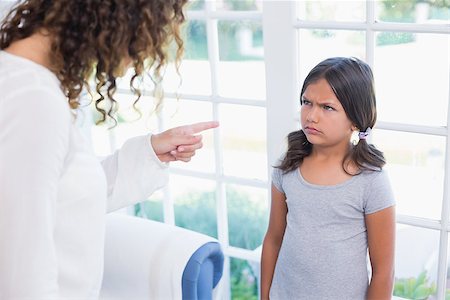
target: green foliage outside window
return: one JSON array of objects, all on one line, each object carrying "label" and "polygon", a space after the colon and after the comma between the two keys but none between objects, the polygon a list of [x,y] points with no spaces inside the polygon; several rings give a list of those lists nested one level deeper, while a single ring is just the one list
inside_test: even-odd
[{"label": "green foliage outside window", "polygon": [[436,285],[434,282],[429,284],[427,276],[426,271],[422,271],[417,278],[411,277],[413,278],[403,278],[395,280],[394,291],[394,296],[402,297],[409,299],[428,299],[432,295],[436,293]]},{"label": "green foliage outside window", "polygon": [[[266,209],[259,205],[248,200],[249,196],[245,193],[229,188],[228,187],[226,195],[229,209],[228,211],[230,239],[230,245],[237,247],[248,249],[254,249],[261,245],[262,239],[267,228],[267,213]],[[185,228],[199,232],[217,238],[217,224],[215,198],[215,192],[194,192],[186,194],[179,198],[175,199],[174,205],[176,225]],[[232,258],[230,267],[231,275],[231,290],[232,298],[237,300],[252,299],[256,300],[258,294],[257,275],[247,261]],[[163,207],[161,201],[146,201],[139,204],[135,205],[135,215],[158,221],[163,221]]]}]

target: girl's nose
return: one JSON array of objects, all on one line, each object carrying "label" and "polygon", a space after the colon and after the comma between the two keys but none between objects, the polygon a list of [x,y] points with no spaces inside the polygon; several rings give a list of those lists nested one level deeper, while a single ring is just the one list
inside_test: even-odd
[{"label": "girl's nose", "polygon": [[316,107],[312,106],[307,116],[307,121],[309,122],[316,123],[318,120],[318,115],[316,109]]}]

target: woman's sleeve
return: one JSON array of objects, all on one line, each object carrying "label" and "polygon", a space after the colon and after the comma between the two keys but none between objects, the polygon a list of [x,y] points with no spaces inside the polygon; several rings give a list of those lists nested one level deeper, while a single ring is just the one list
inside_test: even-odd
[{"label": "woman's sleeve", "polygon": [[168,177],[167,170],[168,165],[160,161],[154,152],[150,142],[150,135],[145,136],[141,136],[129,139],[122,147],[122,148],[106,158],[101,162],[107,178],[108,192],[108,211],[112,211],[147,199],[154,191],[164,186],[167,182]]},{"label": "woman's sleeve", "polygon": [[54,236],[56,199],[58,182],[63,170],[64,161],[68,148],[70,121],[70,109],[61,96],[48,89],[36,87],[32,89],[22,89],[1,99],[0,120],[0,286],[0,299],[51,299],[58,298],[58,278]]}]

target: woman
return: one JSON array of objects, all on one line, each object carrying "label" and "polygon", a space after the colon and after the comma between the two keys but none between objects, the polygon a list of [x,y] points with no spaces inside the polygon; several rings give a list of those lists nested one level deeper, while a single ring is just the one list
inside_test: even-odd
[{"label": "woman", "polygon": [[104,120],[113,116],[115,107],[114,95],[117,75],[124,74],[129,65],[136,71],[129,85],[139,98],[140,94],[134,83],[147,70],[153,70],[153,80],[159,80],[160,69],[166,64],[168,57],[166,50],[169,42],[174,40],[177,46],[177,62],[183,50],[179,29],[184,20],[182,8],[188,0],[57,0],[27,0],[17,4],[9,13],[0,28],[0,237],[0,299],[94,299],[98,297],[102,276],[104,229],[104,216],[106,212],[146,199],[153,191],[166,183],[166,163],[176,160],[188,161],[202,145],[200,131],[218,126],[217,122],[207,122],[174,128],[162,133],[129,139],[119,151],[99,163],[74,123],[74,115],[79,105],[79,95],[93,77],[100,98],[95,103]]}]

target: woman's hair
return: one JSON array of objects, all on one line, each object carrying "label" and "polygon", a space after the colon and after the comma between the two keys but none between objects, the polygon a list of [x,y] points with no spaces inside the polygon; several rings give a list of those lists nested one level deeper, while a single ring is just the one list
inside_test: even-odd
[{"label": "woman's hair", "polygon": [[[177,69],[183,50],[183,42],[180,35],[180,26],[185,20],[182,8],[189,0],[26,0],[17,4],[6,17],[0,27],[0,49],[5,49],[14,42],[28,37],[37,32],[48,33],[52,40],[51,48],[52,70],[61,82],[61,86],[72,108],[77,108],[79,104],[78,98],[84,86],[90,91],[88,82],[92,75],[95,80],[96,90],[100,97],[94,105],[104,118],[99,122],[105,121],[107,115],[111,117],[116,105],[113,95],[116,90],[116,79],[124,70],[124,64],[128,58],[132,63],[135,72],[130,81],[130,88],[137,95],[136,104],[142,94],[136,84],[136,79],[142,78],[146,70],[152,70],[151,79],[157,82],[161,79],[161,71],[169,60],[168,47],[173,39],[177,45],[176,56]],[[111,102],[103,109],[100,104],[105,98],[105,88],[107,97]]]},{"label": "woman's hair", "polygon": [[[327,59],[321,62],[310,71],[305,80],[301,92],[300,99],[309,85],[316,82],[321,79],[325,79],[330,86],[343,107],[349,120],[357,127],[359,131],[365,131],[369,128],[373,128],[376,122],[377,117],[373,75],[369,66],[361,60],[354,58],[335,57]],[[360,139],[358,143],[350,148],[350,150],[344,158],[342,164],[345,172],[353,176],[348,170],[348,163],[352,162],[358,167],[359,171],[368,170],[379,170],[385,165],[385,160],[382,152],[375,148],[375,146],[367,143],[365,139]],[[289,133],[288,138],[288,149],[286,154],[278,167],[285,173],[294,170],[300,165],[304,158],[310,154],[312,149],[312,145],[307,139],[303,129]]]}]

